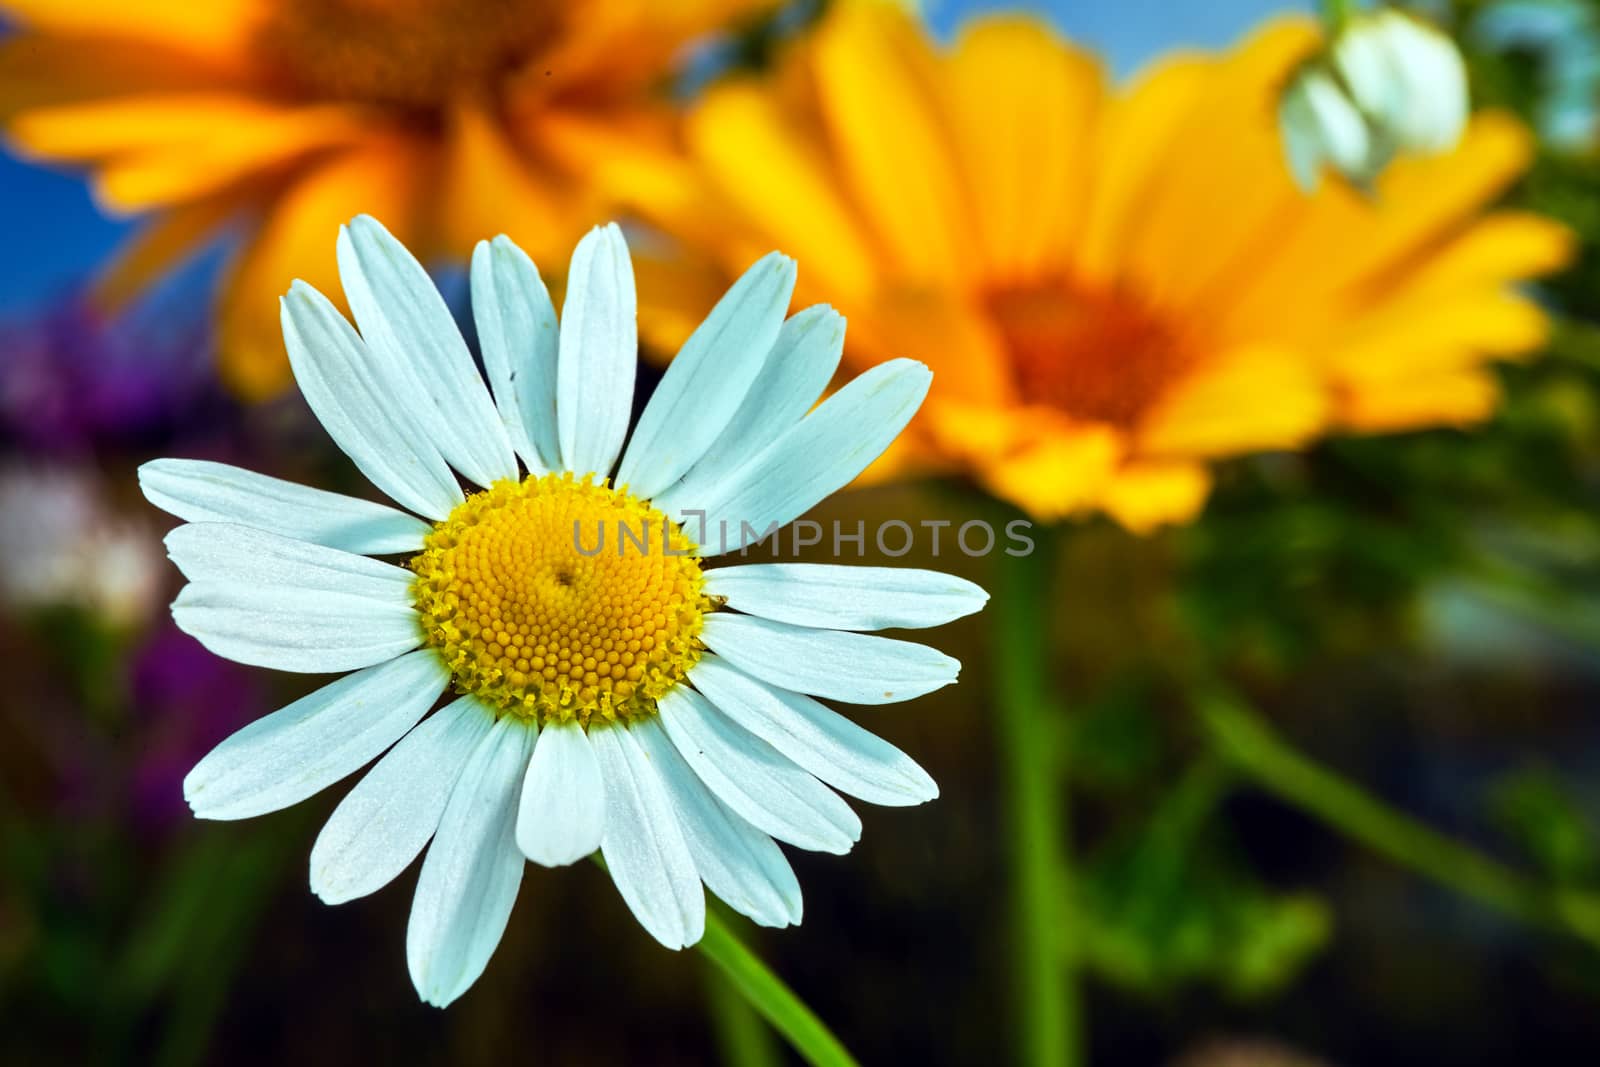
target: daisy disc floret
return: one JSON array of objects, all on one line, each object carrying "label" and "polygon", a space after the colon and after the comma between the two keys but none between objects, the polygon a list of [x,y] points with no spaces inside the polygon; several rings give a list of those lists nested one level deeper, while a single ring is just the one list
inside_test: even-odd
[{"label": "daisy disc floret", "polygon": [[478,244],[471,265],[472,314],[484,373],[422,266],[377,221],[361,216],[339,232],[338,260],[355,327],[318,291],[297,281],[281,303],[284,338],[300,390],[330,436],[397,509],[202,460],[160,459],[140,469],[150,501],[186,521],[165,542],[188,583],[172,606],[177,624],[221,656],[282,671],[347,674],[227,738],[186,776],[185,797],[200,818],[239,819],[290,806],[377,760],[333,812],[311,851],[310,888],[332,904],[380,890],[426,850],[407,928],[407,965],[420,996],[441,1006],[461,995],[486,967],[508,920],[527,859],[553,867],[600,852],[623,900],[649,934],[672,949],[697,942],[705,926],[704,886],[759,923],[781,927],[801,921],[800,887],[779,845],[844,854],[862,826],[839,792],[885,806],[924,803],[938,788],[913,760],[821,701],[886,705],[954,682],[960,664],[928,646],[862,631],[933,626],[980,609],[987,596],[970,582],[930,571],[814,564],[717,565],[730,548],[705,530],[781,527],[857,477],[905,428],[928,391],[930,371],[905,358],[872,369],[819,403],[841,360],[845,324],[829,307],[810,307],[787,319],[796,265],[776,252],[751,266],[688,339],[630,430],[637,343],[632,264],[616,226],[595,229],[576,246],[560,319],[533,262],[506,237]]},{"label": "daisy disc floret", "polygon": [[[425,538],[423,552],[413,559],[417,611],[422,616],[426,643],[439,651],[451,671],[455,687],[499,709],[547,724],[575,720],[586,727],[595,715],[612,722],[654,713],[657,700],[684,680],[700,653],[699,636],[709,601],[700,564],[680,526],[646,503],[588,478],[554,473],[496,485],[465,500]],[[608,534],[616,537],[615,551],[607,551]],[[580,540],[590,537],[592,553]]]}]

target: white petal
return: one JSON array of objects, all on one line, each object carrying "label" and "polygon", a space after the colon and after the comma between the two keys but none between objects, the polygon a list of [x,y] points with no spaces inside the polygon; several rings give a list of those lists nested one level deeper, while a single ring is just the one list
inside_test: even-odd
[{"label": "white petal", "polygon": [[675,356],[640,417],[616,477],[617,485],[627,485],[634,496],[649,498],[681,478],[727,427],[773,348],[793,292],[796,270],[794,261],[774,251],[755,263],[726,293]]},{"label": "white petal", "polygon": [[658,703],[659,717],[676,748],[712,792],[747,822],[770,835],[804,849],[844,855],[859,837],[861,825],[858,817],[839,796],[765,742],[739,726],[697,693],[681,686],[668,692]]},{"label": "white petal", "polygon": [[407,733],[356,785],[333,812],[315,842],[310,857],[310,889],[327,904],[337,904],[370,894],[390,883],[412,862],[435,832],[452,791],[470,755],[494,723],[494,715],[471,697],[463,697],[446,706]]},{"label": "white petal", "polygon": [[150,503],[188,522],[233,522],[345,551],[373,555],[417,552],[430,528],[424,521],[384,505],[304,486],[221,463],[180,459],[159,459],[143,464],[138,471],[140,486]]},{"label": "white petal", "polygon": [[943,573],[921,569],[793,563],[734,565],[706,572],[704,590],[709,595],[724,597],[730,608],[748,614],[802,626],[849,630],[930,627],[980,611],[989,595],[974,583]]},{"label": "white petal", "polygon": [[1329,75],[1319,69],[1304,74],[1299,83],[1302,90],[1300,119],[1306,134],[1314,142],[1321,156],[1347,177],[1357,181],[1370,180],[1376,172],[1378,156],[1365,118]]},{"label": "white petal", "polygon": [[563,466],[573,473],[606,475],[614,465],[626,435],[632,404],[637,355],[636,299],[633,272],[626,244],[616,224],[595,228],[580,241],[572,258],[561,322],[557,376],[557,417]]},{"label": "white petal", "polygon": [[441,1008],[455,1000],[481,975],[500,940],[516,900],[525,862],[514,841],[518,790],[531,755],[535,734],[521,721],[509,715],[499,720],[473,751],[454,786],[419,875],[407,930],[407,961],[414,986],[424,1001]]},{"label": "white petal", "polygon": [[726,429],[672,491],[677,498],[691,501],[700,498],[796,424],[814,406],[839,367],[845,336],[845,319],[830,307],[820,304],[801,311],[784,323],[761,370]]},{"label": "white petal", "polygon": [[432,651],[420,651],[341,678],[237,731],[206,755],[184,778],[184,797],[199,818],[228,820],[246,818],[292,806],[349,774],[379,755],[415,724],[443,691],[448,676]]},{"label": "white petal", "polygon": [[1400,12],[1386,11],[1376,19],[1384,27],[1382,36],[1389,49],[1395,71],[1397,103],[1389,117],[1393,134],[1407,149],[1427,153],[1445,152],[1456,144],[1464,128],[1470,106],[1465,65],[1459,50],[1448,36]]},{"label": "white petal", "polygon": [[1350,99],[1361,112],[1379,122],[1388,124],[1404,117],[1400,115],[1407,103],[1402,72],[1397,69],[1397,56],[1383,32],[1376,32],[1379,20],[1364,18],[1358,20],[1335,40],[1331,50],[1331,60],[1340,82],[1348,91]]},{"label": "white petal", "polygon": [[956,681],[960,662],[926,645],[870,635],[810,628],[718,611],[706,617],[701,639],[709,647],[743,671],[779,687],[801,693],[859,704],[882,704],[912,699]]},{"label": "white petal", "polygon": [[602,844],[602,855],[621,896],[645,930],[667,948],[676,950],[698,942],[704,931],[705,906],[701,884],[674,807],[659,772],[624,726],[597,726],[589,737],[606,786],[606,827]]},{"label": "white petal", "polygon": [[716,799],[679,754],[659,723],[651,719],[636,723],[629,728],[647,757],[654,762],[671,797],[695,866],[707,887],[731,907],[764,926],[782,927],[798,923],[803,915],[800,885],[783,853],[772,838],[751,826]]},{"label": "white petal", "polygon": [[414,575],[406,569],[349,552],[329,548],[232,523],[189,523],[173,529],[164,540],[170,558],[189,581],[272,586],[316,592],[332,592],[368,597],[405,607],[413,603],[410,590]]},{"label": "white petal", "polygon": [[373,370],[393,392],[394,402],[409,414],[452,466],[481,487],[518,475],[517,462],[494,405],[452,315],[423,266],[376,220],[363,214],[341,228],[337,244],[340,281],[365,341],[377,357]]},{"label": "white petal", "polygon": [[837,789],[868,802],[888,806],[904,806],[924,803],[938,796],[938,787],[931,777],[904,752],[808,696],[770,686],[730,666],[719,657],[707,655],[696,665],[689,678],[698,690],[730,718],[764,740],[803,769]]},{"label": "white petal", "polygon": [[560,468],[560,453],[556,415],[556,379],[560,329],[554,305],[533,261],[507,237],[503,235],[477,245],[471,263],[472,310],[487,375],[506,433],[530,470],[540,471]]},{"label": "white petal", "polygon": [[518,846],[529,859],[547,866],[568,865],[591,854],[600,847],[605,827],[605,796],[599,766],[584,729],[575,722],[547,725],[540,735],[523,787],[517,832]]},{"label": "white petal", "polygon": [[[889,446],[920,406],[931,382],[931,372],[922,364],[905,358],[878,365],[852,381],[719,485],[712,486],[704,499],[684,499],[675,486],[655,502],[670,514],[681,514],[684,508],[704,510],[708,526],[701,551],[708,556],[739,548],[739,538],[732,535],[726,545],[715,532],[723,521],[736,533],[745,522],[758,531],[784,526],[834,492],[848,484]],[[687,516],[689,537],[700,536],[695,516]]]},{"label": "white petal", "polygon": [[279,304],[288,358],[305,399],[331,437],[373,484],[405,507],[433,519],[443,519],[464,496],[439,450],[407,422],[405,412],[374,372],[363,340],[324,296],[298,280]]},{"label": "white petal", "polygon": [[173,603],[172,614],[178,627],[216,654],[241,663],[300,673],[332,673],[356,669],[385,661],[417,647],[422,641],[421,623],[415,612],[404,604],[339,593],[314,593],[299,589],[228,582],[199,582],[185,586]]},{"label": "white petal", "polygon": [[1320,184],[1322,168],[1326,159],[1319,123],[1311,106],[1310,95],[1302,80],[1291,84],[1281,96],[1278,111],[1279,126],[1289,170],[1297,186],[1305,193],[1315,192]]}]

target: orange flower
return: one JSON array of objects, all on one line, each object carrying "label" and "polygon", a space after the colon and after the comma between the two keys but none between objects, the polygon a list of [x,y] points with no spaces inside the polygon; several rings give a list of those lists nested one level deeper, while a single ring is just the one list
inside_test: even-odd
[{"label": "orange flower", "polygon": [[294,276],[337,292],[330,234],[355,213],[375,213],[422,256],[463,256],[484,233],[507,232],[536,255],[551,260],[590,225],[612,214],[618,193],[645,182],[672,151],[672,112],[656,91],[687,40],[772,0],[606,0],[586,3],[502,0],[0,0],[0,10],[22,27],[0,46],[0,112],[18,149],[38,159],[88,166],[101,204],[113,212],[158,214],[104,281],[104,295],[115,304],[234,220],[244,220],[249,236],[225,279],[220,315],[223,368],[246,394],[268,395],[289,382],[278,330],[277,298]]},{"label": "orange flower", "polygon": [[[843,3],[766,78],[716,87],[689,117],[688,136],[703,199],[652,205],[656,218],[723,275],[777,246],[806,264],[798,301],[834,303],[850,320],[849,356],[859,365],[910,355],[933,366],[936,380],[907,459],[967,471],[991,491],[1045,520],[1100,509],[1137,531],[1194,516],[1209,492],[1211,460],[1246,452],[1299,447],[1328,430],[1382,431],[1483,420],[1496,406],[1496,380],[1486,361],[1535,351],[1546,339],[1546,316],[1512,286],[1567,259],[1569,233],[1540,216],[1482,210],[1529,163],[1529,136],[1508,116],[1480,114],[1452,155],[1394,165],[1369,197],[1335,181],[1308,197],[1291,182],[1276,128],[1277,96],[1290,73],[1318,43],[1306,21],[1274,22],[1230,54],[1175,54],[1123,89],[1112,88],[1096,59],[1023,17],[972,24],[949,51],[938,51],[914,22],[883,4]],[[645,324],[666,332],[703,310],[680,276],[677,293],[649,313]]]}]

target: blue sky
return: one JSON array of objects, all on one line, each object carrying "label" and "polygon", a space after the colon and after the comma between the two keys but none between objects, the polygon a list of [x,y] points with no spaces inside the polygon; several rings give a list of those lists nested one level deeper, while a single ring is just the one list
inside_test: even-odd
[{"label": "blue sky", "polygon": [[[13,313],[66,289],[85,276],[129,232],[129,223],[107,219],[98,212],[81,181],[70,174],[50,172],[0,153],[0,235],[4,236],[0,264],[0,313]],[[974,12],[1023,9],[1041,14],[1076,39],[1100,50],[1118,73],[1127,74],[1149,56],[1179,45],[1216,46],[1226,44],[1270,12],[1309,5],[1309,0],[1290,3],[1272,0],[1114,0],[1008,0],[926,0],[922,7],[935,31],[945,36]]]}]

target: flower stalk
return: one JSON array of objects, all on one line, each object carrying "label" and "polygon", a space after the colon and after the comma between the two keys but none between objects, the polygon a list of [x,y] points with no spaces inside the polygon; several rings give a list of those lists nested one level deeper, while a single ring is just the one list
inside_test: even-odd
[{"label": "flower stalk", "polygon": [[1600,945],[1600,899],[1593,893],[1553,889],[1394,810],[1360,788],[1294,750],[1236,695],[1215,687],[1204,687],[1198,695],[1199,719],[1228,763],[1250,781],[1403,867],[1520,920]]},{"label": "flower stalk", "polygon": [[995,709],[1002,780],[1007,784],[1011,860],[1011,947],[1013,995],[1019,1011],[1020,1061],[1040,1067],[1067,1067],[1081,1063],[1081,1015],[1076,989],[1077,933],[1074,927],[1068,835],[1070,831],[1059,715],[1048,684],[1048,594],[1051,572],[1050,536],[1042,535],[1037,551],[1024,557],[1001,556],[992,609],[995,613]]},{"label": "flower stalk", "polygon": [[707,912],[704,936],[697,947],[718,968],[737,992],[790,1043],[806,1062],[816,1067],[857,1067],[857,1062],[816,1014],[741,941],[714,907]]}]

